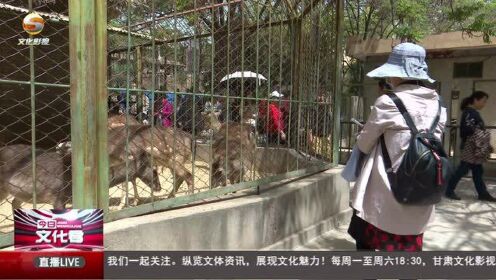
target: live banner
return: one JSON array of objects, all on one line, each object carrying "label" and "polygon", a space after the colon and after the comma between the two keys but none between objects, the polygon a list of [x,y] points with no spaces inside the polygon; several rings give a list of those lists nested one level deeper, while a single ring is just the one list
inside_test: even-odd
[{"label": "live banner", "polygon": [[283,251],[180,251],[158,252],[154,251],[140,252],[105,252],[105,267],[104,272],[105,278],[124,279],[239,279],[388,279],[396,278],[401,279],[496,279],[496,252],[421,252],[417,253],[389,252]]},{"label": "live banner", "polygon": [[170,251],[166,252],[152,251],[108,251],[104,252],[66,251],[40,251],[36,252],[0,251],[0,278],[21,279],[190,279],[366,279],[496,279],[496,252],[423,252],[417,253],[379,252],[283,251]]}]

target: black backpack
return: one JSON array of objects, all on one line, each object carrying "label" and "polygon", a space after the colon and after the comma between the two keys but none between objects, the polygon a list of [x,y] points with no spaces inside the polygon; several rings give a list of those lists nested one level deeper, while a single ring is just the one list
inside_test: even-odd
[{"label": "black backpack", "polygon": [[451,174],[452,170],[440,140],[435,137],[434,133],[440,118],[441,108],[441,101],[439,101],[439,108],[436,116],[429,130],[425,131],[418,131],[411,117],[408,113],[403,103],[393,92],[387,95],[392,99],[404,118],[412,134],[409,146],[402,160],[401,164],[395,173],[392,169],[391,160],[387,151],[384,135],[381,136],[381,146],[383,154],[385,167],[394,197],[400,204],[415,205],[432,205],[440,202]]}]

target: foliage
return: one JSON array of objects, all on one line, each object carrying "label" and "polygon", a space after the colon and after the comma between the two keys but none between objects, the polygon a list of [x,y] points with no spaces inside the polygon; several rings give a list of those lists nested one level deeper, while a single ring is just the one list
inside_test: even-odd
[{"label": "foliage", "polygon": [[496,0],[458,0],[450,6],[449,20],[458,23],[460,29],[471,35],[479,33],[482,34],[484,41],[490,42],[492,37],[496,36]]},{"label": "foliage", "polygon": [[372,38],[397,38],[408,41],[417,41],[429,34],[460,30],[464,31],[470,35],[482,34],[486,42],[490,41],[490,37],[496,35],[496,0],[347,0],[345,14],[347,36],[357,36],[363,39]]},{"label": "foliage", "polygon": [[[492,37],[496,36],[496,0],[345,0],[345,28],[346,36],[362,39],[377,38],[375,39],[395,38],[404,41],[416,42],[430,34],[454,31],[461,31],[470,36],[482,36],[485,42],[490,42]],[[363,78],[363,66],[361,62],[355,59],[349,58],[345,63],[344,71],[347,88],[346,93],[352,95],[359,94],[361,89],[359,85]]]}]

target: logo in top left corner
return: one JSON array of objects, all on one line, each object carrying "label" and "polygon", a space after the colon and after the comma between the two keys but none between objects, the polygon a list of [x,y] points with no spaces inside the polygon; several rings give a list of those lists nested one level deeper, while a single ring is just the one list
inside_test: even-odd
[{"label": "logo in top left corner", "polygon": [[32,36],[28,38],[20,38],[18,45],[49,45],[49,38],[44,38],[40,37],[36,38],[32,37],[41,33],[45,26],[45,21],[37,12],[33,12],[24,17],[22,22],[22,26],[25,32]]},{"label": "logo in top left corner", "polygon": [[36,35],[40,33],[43,29],[45,25],[45,20],[38,14],[34,12],[29,14],[23,19],[23,29],[30,35]]}]

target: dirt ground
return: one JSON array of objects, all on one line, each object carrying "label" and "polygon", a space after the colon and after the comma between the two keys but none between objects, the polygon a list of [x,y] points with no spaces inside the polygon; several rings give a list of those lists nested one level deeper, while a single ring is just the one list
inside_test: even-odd
[{"label": "dirt ground", "polygon": [[[109,199],[110,211],[116,211],[128,207],[132,207],[137,204],[141,204],[150,200],[151,194],[151,189],[138,179],[137,182],[139,201],[135,201],[133,187],[131,183],[128,184],[128,192],[129,202],[126,206],[125,199],[125,194],[126,184],[121,184],[109,189]],[[208,190],[209,188],[209,166],[206,162],[197,161],[195,165],[194,175],[195,193]],[[13,220],[11,206],[12,197],[8,197],[6,201],[0,201],[0,234],[13,231]],[[169,169],[159,167],[158,170],[162,191],[153,193],[154,200],[161,200],[166,199],[172,190],[173,176]],[[188,195],[188,188],[186,183],[183,183],[176,194],[177,197]],[[48,204],[38,205],[38,208],[51,210],[52,206]],[[32,204],[24,203],[21,208],[32,209]],[[246,181],[251,181],[251,174],[247,174]],[[187,163],[186,167],[191,171],[193,166]],[[69,203],[67,207],[72,207]],[[259,176],[255,174],[252,176]]]}]

